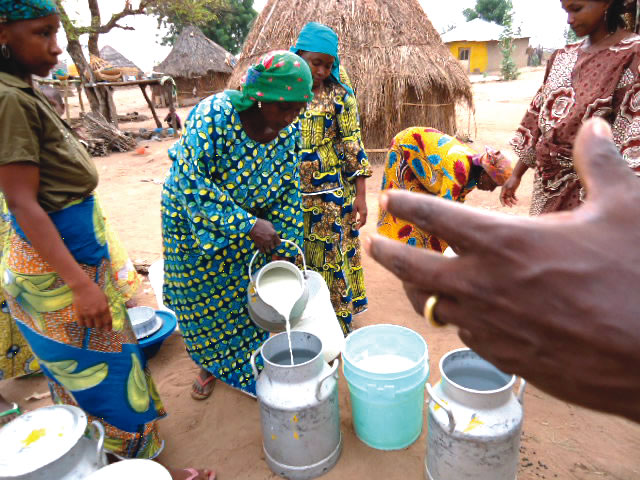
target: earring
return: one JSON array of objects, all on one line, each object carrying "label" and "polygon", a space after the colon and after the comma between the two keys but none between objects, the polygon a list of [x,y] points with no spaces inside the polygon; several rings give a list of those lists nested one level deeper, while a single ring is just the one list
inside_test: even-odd
[{"label": "earring", "polygon": [[258,108],[261,109],[262,109],[262,105],[261,101],[258,101]]},{"label": "earring", "polygon": [[2,44],[0,47],[0,53],[4,59],[8,60],[11,56],[11,53],[8,46],[6,44]]}]

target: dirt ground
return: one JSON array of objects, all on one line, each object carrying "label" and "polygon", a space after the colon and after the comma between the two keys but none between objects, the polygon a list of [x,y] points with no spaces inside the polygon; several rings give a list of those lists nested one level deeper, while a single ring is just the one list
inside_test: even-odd
[{"label": "dirt ground", "polygon": [[[262,450],[259,410],[256,402],[219,382],[209,400],[197,402],[190,398],[189,389],[197,369],[185,352],[180,336],[173,335],[150,364],[169,414],[161,423],[161,431],[167,443],[161,460],[176,466],[203,466],[216,468],[221,479],[240,479],[261,480],[278,478],[267,468]],[[640,427],[617,417],[593,412],[556,400],[529,385],[525,397],[525,419],[521,447],[519,479],[523,480],[552,479],[605,479],[628,480],[640,478]],[[159,204],[162,180],[169,166],[166,151],[172,140],[146,142],[149,147],[147,155],[117,154],[97,160],[101,178],[99,193],[108,214],[134,261],[149,263],[161,257]],[[507,83],[483,83],[474,85],[476,108],[475,120],[460,112],[459,131],[470,131],[476,146],[490,145],[505,148],[542,79],[543,72],[539,69],[523,73],[519,80]],[[351,420],[350,400],[346,384],[341,377],[340,403],[344,449],[338,465],[323,479],[379,479],[397,480],[422,478],[426,443],[426,432],[410,447],[402,451],[384,452],[368,448],[355,436]],[[432,384],[439,380],[438,363],[443,354],[462,345],[453,328],[434,330],[410,308],[399,281],[365,255],[364,261],[370,310],[356,319],[356,326],[390,322],[410,327],[425,337],[429,347]],[[47,404],[49,400],[25,401],[29,394],[46,391],[46,382],[41,378],[3,381],[0,386],[4,395],[30,409]],[[519,207],[511,210],[499,207],[498,193],[473,192],[466,201],[469,205],[526,216],[530,197],[532,177],[528,174],[521,187]],[[149,115],[139,90],[117,91],[116,101],[122,113],[136,111]],[[364,233],[374,232],[377,212],[377,194],[381,179],[381,166],[376,166],[374,176],[368,183],[370,216]],[[138,297],[140,304],[156,305],[150,285],[146,281]],[[128,128],[153,127],[153,121],[124,125]],[[189,108],[178,110],[184,120]],[[163,118],[167,111],[161,108],[159,115]]]}]

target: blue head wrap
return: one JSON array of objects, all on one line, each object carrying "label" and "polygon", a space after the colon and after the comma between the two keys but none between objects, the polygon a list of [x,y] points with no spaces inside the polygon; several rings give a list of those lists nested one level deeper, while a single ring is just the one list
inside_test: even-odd
[{"label": "blue head wrap", "polygon": [[5,23],[22,20],[29,20],[44,17],[59,13],[54,0],[0,0],[0,23]]},{"label": "blue head wrap", "polygon": [[302,29],[295,45],[290,50],[295,53],[302,51],[306,51],[326,54],[334,57],[334,63],[330,77],[344,88],[349,94],[353,95],[354,93],[352,88],[340,79],[340,62],[338,54],[338,37],[334,30],[327,26],[316,22],[309,22]]}]

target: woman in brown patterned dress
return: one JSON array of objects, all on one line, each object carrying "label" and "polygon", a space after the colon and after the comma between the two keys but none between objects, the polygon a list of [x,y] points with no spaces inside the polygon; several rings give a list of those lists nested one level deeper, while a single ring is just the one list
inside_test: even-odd
[{"label": "woman in brown patterned dress", "polygon": [[300,129],[302,141],[301,173],[304,219],[304,247],[307,266],[323,275],[330,291],[332,304],[345,336],[352,330],[352,316],[367,310],[367,300],[362,267],[359,229],[366,223],[367,213],[365,179],[372,175],[362,142],[356,98],[345,72],[340,66],[337,34],[326,25],[310,22],[302,29],[295,46],[290,49],[305,59],[312,71],[314,99],[300,116]]},{"label": "woman in brown patterned dress", "polygon": [[549,60],[543,84],[531,104],[511,144],[520,158],[512,176],[504,185],[501,194],[502,205],[512,206],[517,202],[516,191],[527,168],[535,168],[534,186],[530,214],[534,215],[577,208],[584,199],[584,192],[573,167],[572,148],[578,129],[585,120],[595,116],[603,117],[612,125],[615,143],[630,167],[640,174],[640,36],[632,33],[635,16],[636,3],[623,0],[562,0],[562,5],[568,15],[568,22],[578,36],[587,38],[556,51]]}]

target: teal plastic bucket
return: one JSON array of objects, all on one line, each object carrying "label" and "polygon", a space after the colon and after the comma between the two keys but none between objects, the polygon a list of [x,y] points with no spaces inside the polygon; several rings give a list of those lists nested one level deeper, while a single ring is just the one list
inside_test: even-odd
[{"label": "teal plastic bucket", "polygon": [[[417,440],[422,431],[423,421],[424,389],[429,375],[428,352],[427,344],[419,334],[405,327],[384,324],[360,328],[348,336],[343,354],[344,374],[350,391],[353,422],[356,434],[363,442],[371,447],[382,450],[395,450],[405,448]],[[380,362],[370,362],[371,357],[386,356],[377,359],[392,360],[387,365],[396,365],[395,371],[382,372],[386,368],[380,368]]]}]

